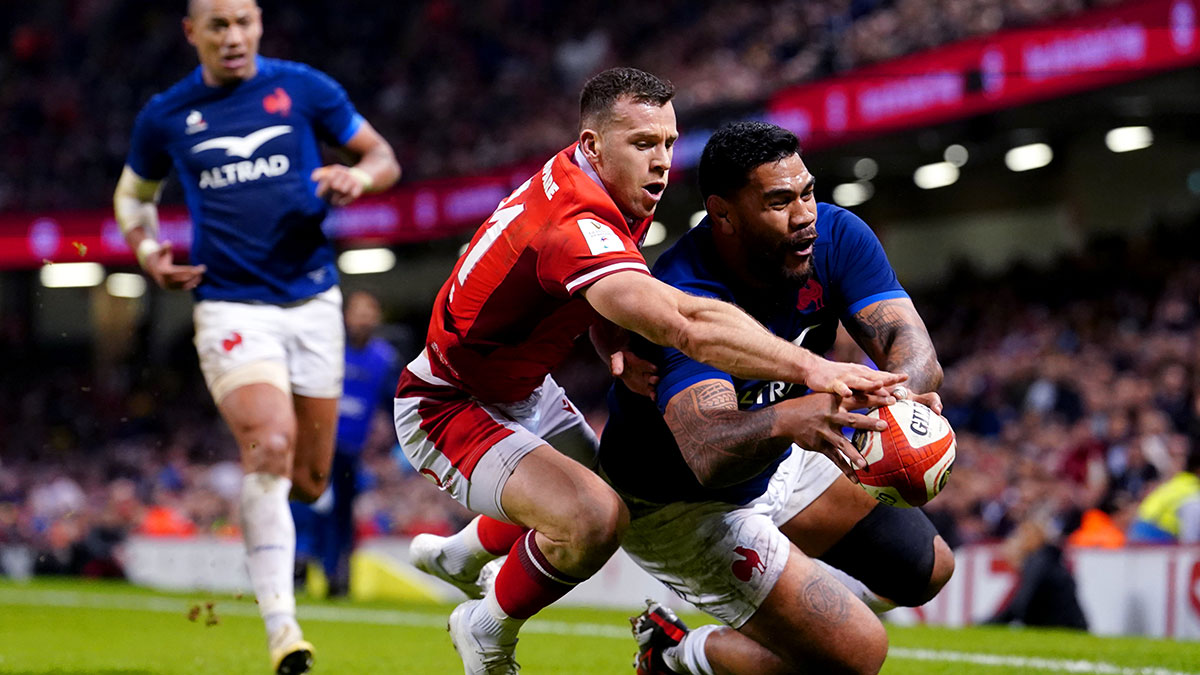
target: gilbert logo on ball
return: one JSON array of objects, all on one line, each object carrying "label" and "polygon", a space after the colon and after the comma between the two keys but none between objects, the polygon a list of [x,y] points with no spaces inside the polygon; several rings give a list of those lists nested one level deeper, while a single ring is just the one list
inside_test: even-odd
[{"label": "gilbert logo on ball", "polygon": [[908,400],[902,400],[890,406],[873,409],[867,416],[888,422],[888,429],[882,432],[858,430],[854,433],[853,442],[866,461],[868,467],[855,471],[863,488],[882,503],[902,507],[922,506],[935,497],[947,484],[956,455],[956,437],[948,422],[923,404]]}]

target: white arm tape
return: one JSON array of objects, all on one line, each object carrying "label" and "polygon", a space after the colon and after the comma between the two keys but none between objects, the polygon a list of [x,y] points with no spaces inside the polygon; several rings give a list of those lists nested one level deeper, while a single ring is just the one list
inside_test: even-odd
[{"label": "white arm tape", "polygon": [[162,250],[163,246],[155,239],[148,236],[140,240],[135,252],[140,267],[145,268],[147,257]]},{"label": "white arm tape", "polygon": [[149,238],[157,239],[159,230],[158,221],[157,203],[161,195],[162,181],[150,181],[139,176],[129,167],[125,165],[114,194],[114,211],[122,232],[127,235],[131,230],[141,227]]},{"label": "white arm tape", "polygon": [[374,181],[370,174],[364,170],[356,166],[348,167],[348,171],[352,177],[359,181],[362,186],[363,192],[368,191],[373,187]]}]

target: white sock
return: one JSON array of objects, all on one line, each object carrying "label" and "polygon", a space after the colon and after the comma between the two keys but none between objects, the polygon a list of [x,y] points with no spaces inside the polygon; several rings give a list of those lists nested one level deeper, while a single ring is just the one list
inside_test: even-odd
[{"label": "white sock", "polygon": [[484,597],[482,603],[474,608],[479,621],[475,625],[481,629],[487,634],[498,637],[501,643],[509,642],[516,639],[518,632],[526,621],[508,616],[500,606],[494,590]]},{"label": "white sock", "polygon": [[679,644],[664,650],[662,654],[665,665],[672,670],[682,674],[691,675],[715,675],[706,655],[705,648],[706,641],[711,634],[723,626],[708,624],[689,631],[684,637]]},{"label": "white sock", "polygon": [[246,564],[260,611],[269,636],[274,635],[285,626],[292,625],[298,630],[293,583],[293,571],[295,555],[295,528],[287,502],[292,480],[269,473],[253,473],[244,475],[241,498],[241,522],[247,555]]},{"label": "white sock", "polygon": [[470,523],[457,533],[447,538],[442,548],[443,562],[445,569],[456,577],[476,577],[485,564],[498,557],[486,550],[483,546],[478,535],[478,524],[481,516],[477,516]]},{"label": "white sock", "polygon": [[877,615],[894,609],[896,605],[871,591],[863,582],[841,570],[821,560],[813,558],[812,560],[849,590],[853,594],[861,600]]}]

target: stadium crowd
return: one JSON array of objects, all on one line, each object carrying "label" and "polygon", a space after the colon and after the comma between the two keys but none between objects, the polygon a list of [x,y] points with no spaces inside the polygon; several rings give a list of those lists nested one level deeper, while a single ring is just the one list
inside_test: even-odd
[{"label": "stadium crowd", "polygon": [[[384,13],[364,1],[335,3],[307,0],[285,3],[263,2],[267,31],[261,51],[266,55],[309,62],[334,76],[394,147],[408,179],[470,173],[550,154],[569,142],[576,114],[574,96],[585,77],[613,64],[643,67],[674,80],[680,93],[676,101],[685,129],[690,120],[727,116],[754,106],[781,87],[1005,27],[1019,27],[1121,0],[823,0],[808,2],[599,2],[425,0],[401,4]],[[195,57],[179,36],[184,4],[142,0],[53,0],[34,3],[0,3],[0,25],[8,27],[0,53],[0,146],[0,211],[101,207],[107,203],[124,158],[133,117],[151,95],[192,69]]]},{"label": "stadium crowd", "polygon": [[[947,376],[941,392],[961,450],[948,488],[926,508],[951,546],[1003,539],[1022,522],[1036,519],[1064,535],[1076,529],[1085,511],[1097,511],[1125,530],[1141,497],[1181,469],[1189,446],[1200,431],[1200,405],[1195,378],[1200,370],[1200,264],[1186,254],[1200,244],[1195,222],[1190,229],[1160,228],[1148,239],[1103,239],[1045,269],[1018,267],[999,278],[981,277],[965,267],[936,289],[913,293],[931,331]],[[0,377],[0,433],[7,447],[0,461],[0,545],[24,545],[36,552],[35,571],[50,573],[120,574],[118,543],[132,531],[169,537],[206,533],[234,536],[240,475],[233,440],[208,402],[194,364],[172,358],[157,364],[128,364],[105,372],[61,365],[61,356],[44,352],[11,326],[0,338],[0,351],[20,356]],[[400,460],[389,420],[381,419],[364,453],[363,492],[356,506],[357,537],[456,531],[470,516]],[[583,347],[559,378],[598,429],[604,423],[603,368]]]}]

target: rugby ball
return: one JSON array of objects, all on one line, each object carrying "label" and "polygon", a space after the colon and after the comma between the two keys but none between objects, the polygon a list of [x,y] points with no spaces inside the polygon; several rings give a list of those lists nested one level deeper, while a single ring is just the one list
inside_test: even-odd
[{"label": "rugby ball", "polygon": [[900,507],[917,507],[926,504],[944,488],[949,478],[956,454],[956,437],[947,420],[923,404],[909,400],[901,400],[892,405],[871,410],[867,416],[886,421],[889,427],[883,432],[856,430],[852,442],[867,462],[867,466],[856,471],[862,487],[882,503]]}]

